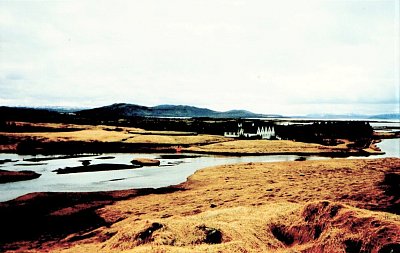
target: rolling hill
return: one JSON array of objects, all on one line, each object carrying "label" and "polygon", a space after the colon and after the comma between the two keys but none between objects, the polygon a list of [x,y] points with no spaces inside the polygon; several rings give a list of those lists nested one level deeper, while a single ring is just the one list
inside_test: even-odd
[{"label": "rolling hill", "polygon": [[260,118],[283,117],[280,115],[272,115],[258,114],[243,110],[233,110],[225,112],[220,112],[204,108],[200,108],[192,106],[180,105],[160,105],[152,107],[141,106],[133,104],[118,103],[107,106],[85,110],[83,110],[76,112],[77,115],[87,117],[98,117],[106,115],[111,115],[114,117],[185,117],[199,117],[222,118]]}]

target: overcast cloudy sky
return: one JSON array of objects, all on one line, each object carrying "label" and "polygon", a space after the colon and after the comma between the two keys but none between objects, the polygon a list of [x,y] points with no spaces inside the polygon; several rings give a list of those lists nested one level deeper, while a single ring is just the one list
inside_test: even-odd
[{"label": "overcast cloudy sky", "polygon": [[370,114],[399,112],[399,0],[319,1],[256,1],[226,0],[92,1],[88,0],[38,1],[0,1],[0,105],[46,106],[52,105],[92,107],[122,102],[151,106],[161,104],[184,104],[210,108],[216,110],[245,109],[260,113],[278,113],[290,115],[313,113],[365,113]]}]

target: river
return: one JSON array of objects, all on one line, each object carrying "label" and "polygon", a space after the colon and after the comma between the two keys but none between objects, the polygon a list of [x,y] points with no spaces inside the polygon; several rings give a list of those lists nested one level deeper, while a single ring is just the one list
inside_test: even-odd
[{"label": "river", "polygon": [[[35,192],[82,192],[99,191],[118,190],[138,188],[158,188],[178,184],[184,181],[197,170],[207,167],[225,164],[252,162],[262,162],[293,161],[300,156],[294,155],[237,156],[215,156],[207,155],[199,157],[176,159],[158,159],[162,162],[159,167],[144,167],[135,169],[80,173],[70,174],[57,174],[51,171],[59,168],[81,166],[80,160],[90,160],[92,164],[108,163],[125,164],[130,164],[130,161],[135,158],[159,158],[160,154],[142,154],[132,153],[104,154],[96,156],[82,158],[57,159],[39,162],[32,166],[32,163],[24,160],[35,157],[39,158],[44,156],[38,156],[22,155],[6,153],[0,153],[0,160],[9,159],[14,161],[0,165],[0,169],[16,171],[25,170],[31,170],[36,172],[42,174],[39,178],[31,180],[10,183],[0,184],[0,202],[10,200],[28,193]],[[370,156],[367,158],[394,157],[400,158],[400,139],[386,139],[377,145],[387,154],[376,156]],[[327,157],[309,156],[306,160],[332,159]],[[113,159],[98,159],[106,156],[113,156]]]}]

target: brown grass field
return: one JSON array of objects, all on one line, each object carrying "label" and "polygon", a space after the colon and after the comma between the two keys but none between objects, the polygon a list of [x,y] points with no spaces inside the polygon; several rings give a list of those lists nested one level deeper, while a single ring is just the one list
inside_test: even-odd
[{"label": "brown grass field", "polygon": [[400,159],[393,158],[383,159],[335,159],[324,161],[282,162],[272,163],[250,163],[213,167],[200,170],[190,177],[187,182],[170,188],[175,190],[169,192],[132,197],[97,209],[96,214],[110,224],[82,233],[74,233],[59,241],[49,241],[40,243],[41,247],[29,250],[29,244],[20,243],[18,252],[398,252],[400,245],[400,202],[399,195]]},{"label": "brown grass field", "polygon": [[[49,127],[57,129],[64,128],[81,128],[77,131],[59,132],[32,132],[14,133],[0,132],[0,136],[12,137],[18,140],[23,140],[29,138],[44,142],[57,142],[76,141],[91,142],[95,141],[102,142],[118,142],[122,143],[157,144],[184,145],[195,145],[206,144],[230,140],[221,136],[211,135],[188,135],[184,133],[168,131],[147,131],[142,129],[126,127],[117,128],[113,127],[100,125],[96,126],[84,125],[58,124],[17,122],[17,125],[25,125]],[[1,150],[7,150],[6,146]]]},{"label": "brown grass field", "polygon": [[333,147],[325,146],[318,144],[297,142],[285,140],[235,140],[233,141],[216,143],[212,144],[190,147],[184,150],[202,153],[212,153],[219,154],[217,153],[228,154],[246,153],[253,154],[262,154],[269,153],[267,154],[286,153],[306,153],[313,154],[330,153],[336,151],[347,151],[348,149],[345,145],[337,146]]},{"label": "brown grass field", "polygon": [[[173,145],[177,146],[182,145],[187,146],[181,150],[189,152],[214,154],[249,155],[276,154],[298,154],[302,155],[323,154],[356,154],[360,150],[354,150],[347,146],[352,143],[347,140],[341,140],[343,143],[335,146],[327,146],[311,143],[305,143],[286,140],[237,140],[216,135],[209,135],[205,134],[195,135],[189,135],[185,133],[168,131],[147,131],[142,129],[125,127],[113,127],[100,125],[96,126],[48,123],[39,123],[15,122],[19,126],[23,125],[41,127],[47,127],[57,129],[77,129],[76,131],[40,132],[24,132],[20,133],[0,132],[0,136],[16,140],[17,143],[12,144],[0,144],[0,151],[12,152],[16,151],[18,142],[28,139],[33,139],[42,142],[70,142],[74,141],[85,142],[98,142],[109,143],[107,142],[145,145],[149,144],[158,145]],[[371,148],[364,149],[364,154],[377,154],[382,153],[372,144]]]},{"label": "brown grass field", "polygon": [[[7,252],[212,252],[374,252],[379,253],[400,252],[400,158],[385,158],[381,159],[334,159],[319,161],[306,161],[263,163],[247,163],[218,166],[199,170],[184,183],[159,190],[131,191],[117,191],[110,193],[77,194],[69,193],[58,194],[32,193],[7,204],[0,204],[0,211],[31,204],[41,216],[40,221],[59,221],[60,227],[43,224],[44,230],[33,227],[17,227],[21,232],[38,230],[44,233],[27,240],[5,241],[6,245],[0,245]],[[31,138],[44,142],[92,141],[186,145],[183,151],[220,154],[320,154],[336,152],[353,152],[348,147],[348,140],[337,146],[325,146],[317,144],[288,141],[237,140],[211,135],[186,135],[175,132],[153,132],[132,128],[115,129],[107,126],[83,126],[47,124],[46,127],[81,128],[81,130],[65,132],[2,133],[0,135],[20,140]],[[373,142],[367,152],[379,152]],[[62,234],[64,225],[74,228],[70,232]],[[2,150],[12,151],[12,145],[3,145]],[[9,220],[16,219],[11,212]],[[88,221],[80,219],[75,217],[86,217]],[[54,204],[58,197],[66,200],[61,200]],[[50,211],[41,213],[40,208]]]}]

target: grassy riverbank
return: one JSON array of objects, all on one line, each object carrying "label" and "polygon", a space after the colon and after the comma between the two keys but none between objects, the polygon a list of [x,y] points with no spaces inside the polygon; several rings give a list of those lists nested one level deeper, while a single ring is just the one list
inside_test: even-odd
[{"label": "grassy riverbank", "polygon": [[[341,156],[358,155],[381,154],[376,148],[360,147],[355,146],[354,142],[344,139],[331,146],[287,140],[238,140],[217,135],[200,134],[169,131],[147,131],[139,128],[81,125],[16,122],[17,126],[34,130],[27,132],[0,132],[0,152],[37,153],[49,154],[53,153],[66,154],[73,152],[82,153],[132,152],[176,152],[177,148],[187,152],[229,155],[252,155],[275,154],[320,155],[343,157]],[[34,129],[43,129],[35,133]]]},{"label": "grassy riverbank", "polygon": [[[356,249],[376,252],[387,249],[398,249],[400,242],[399,191],[398,187],[400,159],[388,158],[384,159],[362,160],[339,159],[324,161],[283,162],[275,163],[251,163],[219,166],[200,170],[190,177],[186,183],[158,190],[124,191],[110,193],[60,194],[32,194],[0,205],[3,231],[19,227],[24,220],[26,229],[19,231],[13,241],[3,242],[6,249],[30,250],[34,252],[188,252],[288,252],[298,251],[329,252],[341,252]],[[42,211],[22,212],[23,208],[34,206]],[[23,239],[26,233],[31,233]]]},{"label": "grassy riverbank", "polygon": [[[398,186],[400,178],[400,158],[386,158],[385,159],[359,160],[336,159],[320,161],[304,161],[269,163],[251,163],[219,166],[200,170],[190,177],[187,182],[167,188],[85,193],[32,193],[10,201],[0,203],[0,222],[5,235],[0,238],[0,250],[14,252],[216,252],[360,252],[389,252],[400,248],[400,199]],[[82,153],[133,152],[184,152],[229,155],[254,155],[277,154],[317,155],[337,157],[383,153],[376,147],[374,139],[369,145],[358,147],[355,142],[344,139],[335,140],[331,146],[286,140],[240,140],[213,135],[165,131],[146,131],[139,128],[80,125],[21,123],[28,131],[0,132],[0,151],[8,152],[73,155]]]}]

